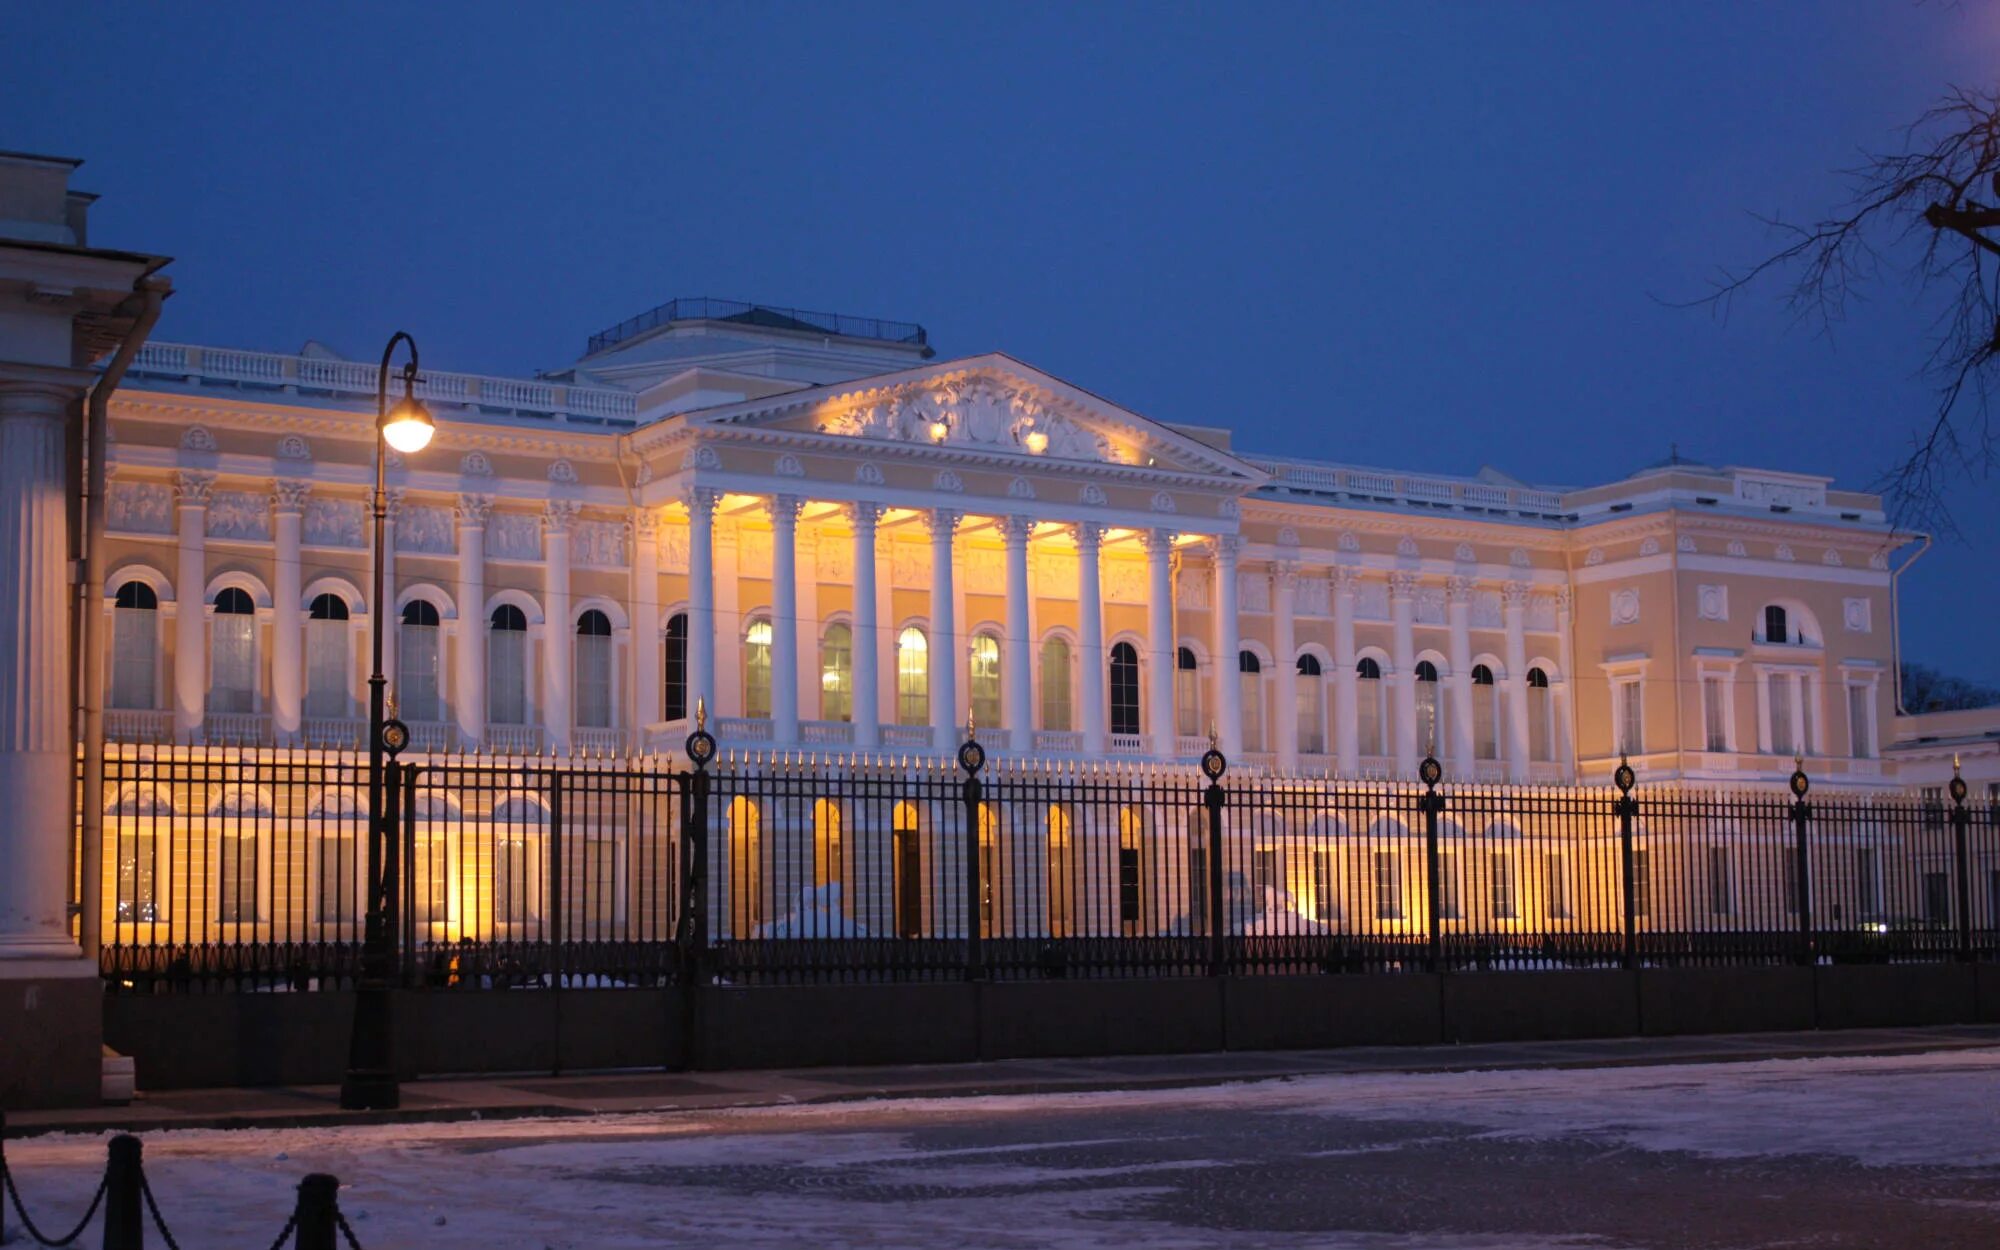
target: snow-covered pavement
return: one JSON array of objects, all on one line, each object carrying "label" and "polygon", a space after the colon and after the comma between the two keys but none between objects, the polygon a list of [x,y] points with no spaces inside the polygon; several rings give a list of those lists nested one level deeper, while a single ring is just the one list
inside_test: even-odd
[{"label": "snow-covered pavement", "polygon": [[[902,1246],[917,1247],[1308,1247],[1465,1250],[1505,1247],[1986,1247],[2000,1243],[2000,1050],[1919,1055],[1580,1070],[1319,1076],[1182,1090],[885,1101],[709,1113],[330,1129],[158,1132],[145,1137],[147,1173],[182,1246],[268,1246],[301,1174],[327,1170],[343,1179],[341,1201],[364,1247]],[[96,1185],[104,1139],[70,1134],[9,1142],[8,1155],[38,1220],[66,1228]]]}]

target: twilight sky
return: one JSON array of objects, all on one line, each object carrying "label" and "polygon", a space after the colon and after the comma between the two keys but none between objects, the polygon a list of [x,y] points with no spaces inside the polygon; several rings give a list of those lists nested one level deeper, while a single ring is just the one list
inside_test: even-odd
[{"label": "twilight sky", "polygon": [[[675,295],[711,295],[923,322],[944,357],[1002,349],[1156,419],[1231,426],[1241,448],[1414,469],[1471,473],[1487,463],[1533,481],[1567,485],[1615,477],[1668,454],[1826,474],[1868,488],[1928,409],[1922,314],[1893,283],[1828,336],[1791,322],[1775,286],[1744,299],[1726,320],[1661,303],[1700,295],[1716,266],[1754,260],[1772,241],[1750,212],[1807,216],[1835,203],[1857,151],[1884,146],[1950,83],[1986,86],[2000,57],[2000,10],[1986,4],[1007,5],[447,6],[148,6],[71,2],[9,9],[0,43],[0,147],[84,157],[94,242],[175,256],[163,339],[291,351],[311,337],[358,357],[407,327],[435,368],[522,374],[572,361],[589,334]],[[1982,480],[1956,488],[1960,539],[1943,538],[1903,580],[1905,656],[2000,685],[2000,664],[1979,621],[2000,614],[2000,500]]]}]

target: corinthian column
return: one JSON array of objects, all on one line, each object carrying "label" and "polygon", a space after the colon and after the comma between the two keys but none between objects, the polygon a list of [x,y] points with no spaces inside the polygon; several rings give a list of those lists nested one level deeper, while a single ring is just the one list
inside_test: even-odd
[{"label": "corinthian column", "polygon": [[206,511],[214,483],[214,473],[183,472],[176,478],[177,548],[174,682],[174,727],[177,736],[191,739],[202,730],[207,682],[205,537]]},{"label": "corinthian column", "polygon": [[1213,611],[1216,635],[1214,670],[1219,741],[1224,754],[1233,757],[1241,755],[1243,712],[1239,664],[1241,647],[1238,616],[1239,604],[1237,563],[1242,539],[1235,535],[1220,535],[1215,540],[1215,566]]},{"label": "corinthian column", "polygon": [[1390,593],[1395,671],[1394,678],[1395,719],[1394,736],[1395,769],[1398,776],[1407,778],[1415,775],[1419,761],[1418,728],[1416,721],[1414,623],[1414,599],[1416,591],[1416,577],[1413,573],[1399,572],[1390,576]]},{"label": "corinthian column", "polygon": [[1453,577],[1447,585],[1448,642],[1450,670],[1447,689],[1451,704],[1448,750],[1451,773],[1461,779],[1470,779],[1475,772],[1469,622],[1472,584],[1469,578]]},{"label": "corinthian column", "polygon": [[658,567],[658,512],[651,507],[641,506],[634,509],[631,522],[633,542],[628,595],[632,606],[633,634],[631,649],[631,700],[634,746],[644,747],[644,727],[659,720],[664,712],[661,670],[662,651]]},{"label": "corinthian column", "polygon": [[1334,623],[1334,685],[1335,707],[1334,722],[1336,769],[1339,774],[1350,777],[1358,773],[1358,682],[1354,617],[1359,570],[1349,567],[1336,567],[1331,576]]},{"label": "corinthian column", "polygon": [[1147,711],[1152,754],[1161,760],[1174,758],[1177,753],[1173,681],[1177,646],[1171,563],[1174,533],[1167,530],[1151,530],[1144,535],[1148,562],[1148,595],[1147,614],[1149,639]]},{"label": "corinthian column", "polygon": [[[80,950],[70,936],[67,909],[75,749],[71,726],[71,644],[68,626],[68,527],[65,466],[67,406],[73,391],[65,386],[0,382],[0,550],[13,576],[5,586],[6,610],[0,613],[0,801],[5,803],[5,821],[0,823],[0,975],[20,975],[10,962],[49,959],[76,960]],[[25,1021],[38,1005],[34,990],[15,986],[3,1010]],[[201,620],[199,588],[182,601],[182,614]]]},{"label": "corinthian column", "polygon": [[1284,773],[1296,773],[1298,765],[1299,743],[1297,697],[1298,681],[1296,647],[1296,590],[1298,573],[1295,563],[1281,561],[1274,566],[1272,574],[1275,683],[1275,707],[1272,713],[1278,770]]},{"label": "corinthian column", "polygon": [[493,500],[488,495],[461,495],[457,500],[459,636],[457,640],[455,694],[459,735],[462,745],[474,748],[484,741],[486,725],[486,644],[489,622],[485,612],[484,549]]},{"label": "corinthian column", "polygon": [[1510,780],[1518,784],[1526,782],[1530,774],[1525,635],[1525,615],[1528,599],[1528,588],[1524,583],[1512,582],[1503,587],[1506,674],[1505,681],[1507,718],[1506,733],[1506,750]]},{"label": "corinthian column", "polygon": [[880,739],[878,668],[881,646],[878,618],[876,555],[877,524],[882,512],[881,506],[873,503],[853,503],[848,508],[852,530],[852,664],[851,699],[854,745],[864,748],[878,746]]},{"label": "corinthian column", "polygon": [[311,483],[283,479],[274,484],[271,499],[275,553],[273,576],[273,616],[271,688],[274,737],[279,745],[295,741],[302,726],[304,676],[302,656],[303,633],[300,576],[301,520]]},{"label": "corinthian column", "polygon": [[689,601],[687,642],[688,698],[687,715],[691,721],[702,705],[713,715],[716,671],[714,573],[714,515],[721,493],[709,488],[695,488],[686,495],[689,524],[688,563],[688,587]]},{"label": "corinthian column", "polygon": [[1005,556],[1005,653],[1003,658],[1004,686],[1003,716],[1011,747],[1017,754],[1030,750],[1033,740],[1032,686],[1033,650],[1030,615],[1032,605],[1028,564],[1029,546],[1034,527],[1032,518],[1008,515],[1002,522]]},{"label": "corinthian column", "polygon": [[773,529],[771,578],[772,618],[771,712],[774,743],[781,746],[797,743],[800,733],[797,526],[802,500],[796,495],[779,494],[769,500],[769,515]]},{"label": "corinthian column", "polygon": [[1107,750],[1105,644],[1103,627],[1100,560],[1103,527],[1095,522],[1079,522],[1073,528],[1078,556],[1080,702],[1082,706],[1083,749],[1090,756],[1102,756]]},{"label": "corinthian column", "polygon": [[931,715],[935,745],[941,750],[952,751],[958,744],[960,729],[957,723],[957,677],[964,658],[959,642],[954,585],[954,537],[963,513],[948,508],[933,509],[930,519],[931,569],[930,608],[932,635],[928,656]]},{"label": "corinthian column", "polygon": [[570,528],[579,506],[573,501],[549,501],[543,513],[544,602],[545,612],[543,684],[545,731],[556,751],[565,752],[570,748],[574,716],[572,707],[574,626],[570,605]]}]

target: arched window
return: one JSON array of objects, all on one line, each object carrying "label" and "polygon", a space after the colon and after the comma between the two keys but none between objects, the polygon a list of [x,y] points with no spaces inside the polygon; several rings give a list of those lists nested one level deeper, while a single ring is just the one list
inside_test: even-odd
[{"label": "arched window", "polygon": [[488,636],[488,718],[492,723],[512,725],[526,724],[528,719],[527,686],[528,623],[523,609],[511,604],[501,604],[492,611]]},{"label": "arched window", "polygon": [[899,800],[892,808],[891,817],[894,909],[897,936],[907,939],[924,937],[923,894],[923,868],[918,818],[916,804]]},{"label": "arched window", "polygon": [[427,600],[414,599],[404,607],[398,634],[396,691],[401,715],[406,721],[433,722],[443,719],[440,701],[440,617],[436,607]]},{"label": "arched window", "polygon": [[897,723],[911,726],[929,724],[928,641],[925,632],[920,627],[908,626],[900,632],[897,643]]},{"label": "arched window", "polygon": [[1143,815],[1138,807],[1127,806],[1120,809],[1119,822],[1120,836],[1117,863],[1118,911],[1121,935],[1128,937],[1140,936],[1147,930],[1145,875],[1142,859],[1145,845]]},{"label": "arched window", "polygon": [[256,704],[257,668],[255,609],[250,596],[240,588],[229,587],[217,592],[213,602],[214,614],[211,625],[211,664],[206,710],[217,713],[253,713]]},{"label": "arched window", "polygon": [[306,691],[304,705],[305,715],[318,718],[340,718],[350,715],[352,634],[347,601],[337,594],[323,593],[314,598],[309,606],[306,634]]},{"label": "arched window", "polygon": [[1527,699],[1529,730],[1529,753],[1532,761],[1550,762],[1555,739],[1549,677],[1543,669],[1536,667],[1530,669],[1527,675]]},{"label": "arched window", "polygon": [[821,699],[820,716],[823,721],[844,723],[852,720],[852,632],[848,625],[836,622],[826,628],[821,645]]},{"label": "arched window", "polygon": [[1324,754],[1326,750],[1325,717],[1323,670],[1319,660],[1309,652],[1297,658],[1296,717],[1299,752],[1309,754]]},{"label": "arched window", "polygon": [[1000,726],[1002,713],[1002,685],[1000,641],[989,633],[979,633],[972,640],[969,659],[969,705],[975,724],[981,727]]},{"label": "arched window", "polygon": [[663,696],[662,716],[665,721],[679,721],[688,718],[688,619],[686,613],[675,613],[667,620],[663,638],[662,667]]},{"label": "arched window", "polygon": [[613,688],[614,656],[613,630],[608,616],[600,610],[590,608],[577,619],[575,647],[576,724],[583,727],[610,728],[616,724]]},{"label": "arched window", "polygon": [[1071,649],[1067,641],[1060,637],[1050,637],[1043,643],[1041,653],[1041,701],[1043,730],[1066,732],[1073,728],[1071,681]]},{"label": "arched window", "polygon": [[114,600],[112,662],[110,706],[114,708],[151,709],[157,705],[158,599],[152,587],[135,579],[120,586]]},{"label": "arched window", "polygon": [[816,886],[836,884],[844,880],[842,811],[836,801],[820,798],[813,804],[814,880]]},{"label": "arched window", "polygon": [[729,843],[730,935],[739,939],[753,937],[764,916],[762,897],[761,815],[756,803],[748,797],[739,795],[731,800],[727,812]]},{"label": "arched window", "polygon": [[1494,760],[1498,758],[1497,722],[1498,718],[1498,690],[1492,670],[1487,664],[1474,665],[1471,676],[1475,759]]},{"label": "arched window", "polygon": [[1076,893],[1075,864],[1072,839],[1072,816],[1067,808],[1059,804],[1050,804],[1046,816],[1047,846],[1047,910],[1049,936],[1068,937],[1071,928]]},{"label": "arched window", "polygon": [[1418,750],[1425,755],[1437,757],[1442,754],[1445,736],[1444,729],[1443,703],[1440,697],[1439,673],[1434,664],[1428,660],[1418,662],[1415,667]]},{"label": "arched window", "polygon": [[1204,732],[1202,715],[1201,684],[1197,657],[1191,647],[1178,647],[1176,654],[1175,684],[1176,732],[1183,736],[1198,736]]},{"label": "arched window", "polygon": [[773,625],[767,618],[751,621],[745,635],[743,651],[744,716],[754,718],[769,718],[772,714],[772,647],[774,635]]},{"label": "arched window", "polygon": [[1252,651],[1240,651],[1238,663],[1240,697],[1242,710],[1242,738],[1244,751],[1260,752],[1265,749],[1265,719],[1262,695],[1263,686],[1260,660]]},{"label": "arched window", "polygon": [[1373,657],[1362,657],[1356,663],[1357,691],[1357,754],[1364,756],[1382,756],[1385,752],[1386,696],[1380,664]]},{"label": "arched window", "polygon": [[1119,642],[1112,647],[1109,659],[1110,732],[1115,734],[1138,735],[1141,731],[1139,663],[1136,649],[1128,642]]},{"label": "arched window", "polygon": [[1788,626],[1787,610],[1782,605],[1772,604],[1765,607],[1763,615],[1764,632],[1762,640],[1768,643],[1784,644],[1792,641]]}]

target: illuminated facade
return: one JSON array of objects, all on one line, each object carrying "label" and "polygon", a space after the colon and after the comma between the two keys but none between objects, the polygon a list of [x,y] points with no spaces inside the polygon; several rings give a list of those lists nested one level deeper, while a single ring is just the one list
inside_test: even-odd
[{"label": "illuminated facade", "polygon": [[[908,752],[951,746],[974,719],[997,754],[1163,760],[1192,758],[1213,726],[1231,757],[1279,771],[1406,778],[1432,752],[1452,777],[1520,781],[1597,780],[1627,751],[1646,779],[1779,779],[1800,753],[1823,784],[1881,785],[1893,703],[1893,570],[1899,545],[1876,499],[1803,475],[1672,462],[1581,490],[1384,471],[1235,452],[1229,431],[1153,422],[1001,354],[940,362],[917,327],[686,300],[600,336],[572,370],[532,381],[427,373],[421,392],[441,420],[433,446],[394,466],[391,683],[422,747],[605,752],[673,747],[700,700],[726,746]],[[374,369],[312,348],[297,357],[151,343],[115,400],[106,613],[114,739],[350,745],[361,729],[367,612],[366,485]]]}]

